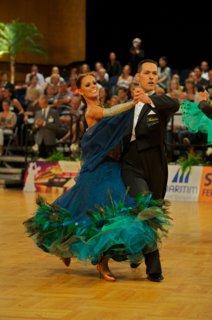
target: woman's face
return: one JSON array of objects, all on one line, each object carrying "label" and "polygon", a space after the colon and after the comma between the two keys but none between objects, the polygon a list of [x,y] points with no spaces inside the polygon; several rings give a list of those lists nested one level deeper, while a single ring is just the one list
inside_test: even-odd
[{"label": "woman's face", "polygon": [[116,104],[120,103],[118,97],[116,97],[112,96],[110,100],[110,105],[113,106],[118,105]]},{"label": "woman's face", "polygon": [[185,88],[187,89],[191,89],[195,87],[195,86],[192,82],[188,81],[186,81],[185,84]]},{"label": "woman's face", "polygon": [[130,74],[130,66],[129,65],[125,65],[123,68],[123,73],[126,74]]},{"label": "woman's face", "polygon": [[9,98],[11,95],[10,91],[7,89],[5,89],[3,93],[3,96],[7,98]]},{"label": "woman's face", "polygon": [[91,75],[87,75],[82,79],[81,84],[81,88],[79,89],[79,93],[86,99],[94,99],[98,97],[99,95],[99,91],[97,83],[95,78]]},{"label": "woman's face", "polygon": [[178,81],[176,79],[172,79],[170,83],[170,88],[173,89],[178,89],[179,85]]},{"label": "woman's face", "polygon": [[3,111],[8,112],[10,110],[10,106],[5,100],[2,104]]}]

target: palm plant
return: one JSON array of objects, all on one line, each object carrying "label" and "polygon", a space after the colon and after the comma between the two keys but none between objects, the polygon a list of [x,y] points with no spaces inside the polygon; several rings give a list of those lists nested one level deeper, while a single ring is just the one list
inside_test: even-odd
[{"label": "palm plant", "polygon": [[9,23],[0,23],[0,56],[5,55],[9,56],[10,63],[11,83],[15,83],[15,67],[17,54],[24,52],[30,52],[36,54],[46,55],[46,51],[43,47],[41,43],[43,36],[36,26],[32,23],[19,22],[18,20],[13,20]]}]

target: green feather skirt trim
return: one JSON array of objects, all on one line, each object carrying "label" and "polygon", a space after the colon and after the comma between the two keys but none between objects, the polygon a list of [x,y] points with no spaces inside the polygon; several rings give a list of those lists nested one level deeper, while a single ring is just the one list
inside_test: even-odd
[{"label": "green feather skirt trim", "polygon": [[131,262],[141,262],[143,257],[142,252],[150,252],[155,250],[162,237],[167,235],[168,229],[170,225],[171,218],[168,211],[169,202],[162,200],[153,200],[150,194],[139,194],[136,200],[137,205],[133,208],[125,206],[123,201],[117,202],[111,201],[111,206],[103,207],[99,207],[94,211],[88,211],[89,220],[86,224],[82,224],[69,212],[57,206],[49,204],[42,198],[38,199],[39,207],[34,216],[24,222],[27,232],[34,241],[38,247],[47,252],[62,258],[75,257],[82,261],[91,261],[92,265],[98,263],[104,254],[117,261],[129,260]]},{"label": "green feather skirt trim", "polygon": [[184,100],[181,105],[181,110],[183,114],[182,118],[184,126],[191,132],[193,133],[197,133],[199,131],[207,134],[207,140],[208,144],[212,144],[212,120],[205,115],[199,108],[197,103],[192,102]]}]

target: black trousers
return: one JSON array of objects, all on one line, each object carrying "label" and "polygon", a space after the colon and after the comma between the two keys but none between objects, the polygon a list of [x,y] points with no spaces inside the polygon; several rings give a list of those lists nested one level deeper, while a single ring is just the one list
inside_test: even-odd
[{"label": "black trousers", "polygon": [[139,193],[145,191],[150,191],[153,195],[153,199],[163,199],[165,195],[167,182],[168,170],[166,156],[165,152],[160,145],[153,148],[139,152],[137,151],[137,147],[136,142],[131,142],[129,148],[124,154],[122,160],[122,175],[126,186],[130,186],[130,194],[134,197]]},{"label": "black trousers", "polygon": [[56,146],[54,145],[45,145],[43,140],[40,146],[39,144],[39,153],[40,157],[44,158],[48,158],[47,157],[51,156],[51,154],[55,152],[56,148]]},{"label": "black trousers", "polygon": [[[159,149],[149,150],[143,153],[138,153],[136,147],[136,143],[132,142],[130,147],[128,151],[124,156],[122,162],[122,178],[126,187],[129,187],[129,193],[132,197],[136,197],[137,194],[143,192],[148,191],[152,192],[155,199],[163,198],[165,193],[166,179],[167,179],[165,164],[161,162],[161,157]],[[160,257],[158,249],[150,253],[145,253],[145,249],[143,252],[145,260],[147,274],[153,274],[151,273],[161,274],[162,270],[160,261]]]}]

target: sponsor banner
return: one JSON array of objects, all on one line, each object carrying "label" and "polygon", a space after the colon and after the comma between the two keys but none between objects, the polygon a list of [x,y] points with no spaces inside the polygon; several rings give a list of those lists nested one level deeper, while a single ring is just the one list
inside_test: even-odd
[{"label": "sponsor banner", "polygon": [[183,173],[179,165],[169,165],[168,168],[169,172],[167,188],[166,193],[166,198],[171,200],[188,201],[198,201],[200,189],[200,185],[202,174],[203,167],[201,166],[194,166],[190,169],[192,170],[187,170]]},{"label": "sponsor banner", "polygon": [[27,169],[25,173],[24,182],[24,187],[23,191],[30,192],[36,192],[34,191],[43,192],[58,192],[67,190],[71,188],[75,183],[74,178],[77,176],[80,169],[80,162],[62,161],[47,162],[43,161],[31,161],[28,165]]},{"label": "sponsor banner", "polygon": [[201,183],[200,187],[199,200],[199,201],[212,202],[212,166],[210,167],[203,167]]}]

